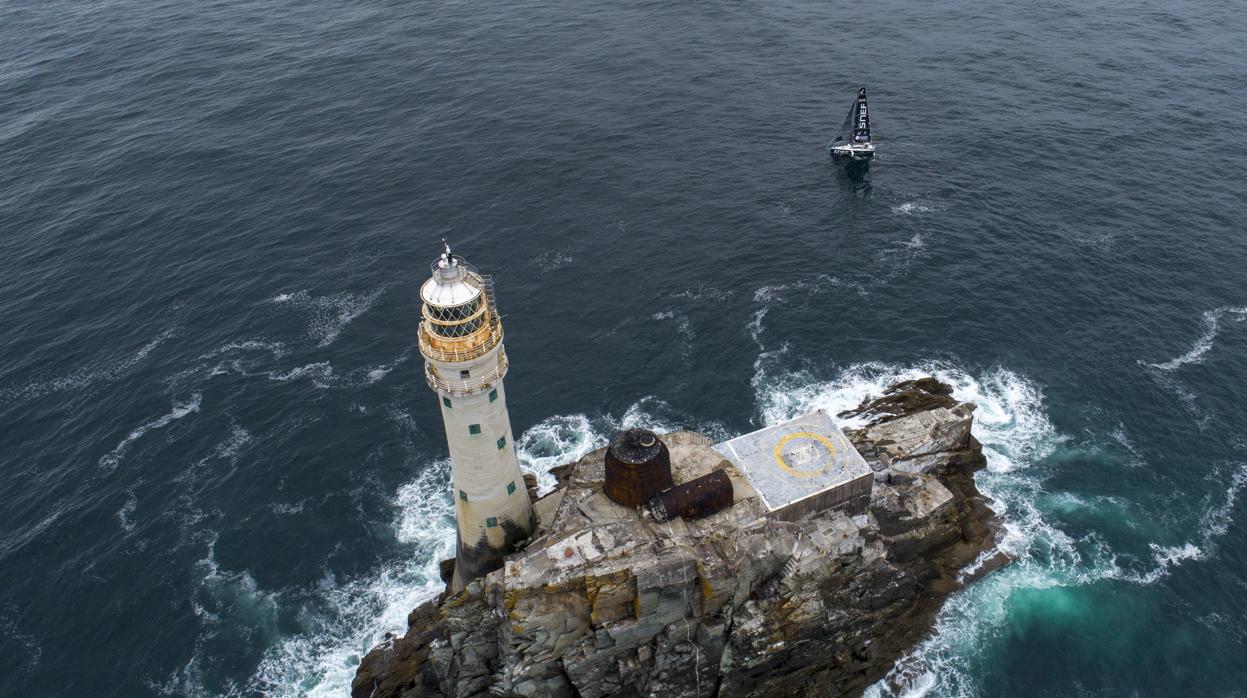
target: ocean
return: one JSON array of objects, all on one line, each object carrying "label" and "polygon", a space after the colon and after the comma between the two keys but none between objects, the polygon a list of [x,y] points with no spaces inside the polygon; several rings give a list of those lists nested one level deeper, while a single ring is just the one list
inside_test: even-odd
[{"label": "ocean", "polygon": [[[506,391],[523,465],[550,486],[549,468],[590,452],[619,427],[692,428],[723,439],[818,408],[845,409],[897,380],[933,372],[978,406],[975,429],[990,462],[977,481],[1001,515],[1014,564],[951,597],[933,630],[869,696],[1243,696],[1247,680],[1247,283],[1247,13],[1229,0],[1035,3],[768,0],[764,2],[275,0],[0,1],[0,696],[345,696],[360,656],[439,590],[437,562],[454,551],[445,438],[416,343],[418,292],[443,239],[496,280],[511,362]],[[868,87],[878,156],[865,168],[836,164],[824,150],[861,84]]]}]

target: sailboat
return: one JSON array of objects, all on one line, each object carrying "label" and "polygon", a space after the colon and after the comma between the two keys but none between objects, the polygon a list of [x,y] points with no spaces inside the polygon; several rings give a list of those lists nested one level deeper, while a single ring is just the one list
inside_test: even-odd
[{"label": "sailboat", "polygon": [[871,139],[870,121],[867,103],[866,89],[862,87],[847,114],[838,134],[827,147],[833,156],[841,156],[857,158],[865,158],[873,156],[875,147]]}]

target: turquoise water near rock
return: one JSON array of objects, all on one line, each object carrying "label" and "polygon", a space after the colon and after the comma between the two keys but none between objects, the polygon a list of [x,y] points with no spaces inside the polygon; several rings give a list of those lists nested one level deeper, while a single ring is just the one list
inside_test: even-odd
[{"label": "turquoise water near rock", "polygon": [[[0,622],[0,696],[344,696],[358,658],[436,590],[436,562],[454,546],[444,440],[415,342],[417,290],[443,237],[497,280],[512,367],[507,388],[524,466],[537,473],[596,448],[618,426],[691,427],[724,438],[816,408],[844,409],[898,379],[934,372],[978,405],[976,429],[990,460],[978,483],[997,502],[1016,563],[951,598],[931,637],[902,659],[873,696],[1237,696],[1247,684],[1247,514],[1247,410],[1239,395],[1247,374],[1247,163],[1246,16],[1231,2],[1058,3],[1028,8],[983,0],[955,3],[576,3],[235,1],[0,4]],[[869,87],[879,156],[864,170],[831,163],[824,149],[859,83]]]}]

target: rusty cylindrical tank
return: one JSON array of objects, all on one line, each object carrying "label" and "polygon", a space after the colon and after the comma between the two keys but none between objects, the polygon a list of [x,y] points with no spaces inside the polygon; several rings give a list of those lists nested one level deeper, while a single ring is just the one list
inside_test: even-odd
[{"label": "rusty cylindrical tank", "polygon": [[630,429],[616,434],[606,452],[605,461],[605,494],[617,503],[635,508],[673,484],[668,448],[654,432],[644,429]]},{"label": "rusty cylindrical tank", "polygon": [[666,490],[649,500],[647,506],[652,517],[660,523],[676,518],[693,519],[712,514],[732,505],[734,493],[730,478],[721,468],[698,478]]}]

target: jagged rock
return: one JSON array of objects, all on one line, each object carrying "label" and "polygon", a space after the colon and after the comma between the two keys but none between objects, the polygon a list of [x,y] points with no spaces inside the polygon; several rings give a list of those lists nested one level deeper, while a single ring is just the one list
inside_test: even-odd
[{"label": "jagged rock", "polygon": [[538,492],[538,484],[537,477],[531,473],[524,473],[523,480],[531,501],[539,499]]},{"label": "jagged rock", "polygon": [[[973,406],[953,400],[950,388],[930,378],[899,384],[851,413],[869,421],[848,436],[877,474],[866,513],[856,516],[830,509],[794,522],[773,520],[741,480],[732,506],[701,519],[656,523],[601,496],[601,451],[556,471],[561,489],[539,502],[542,522],[525,549],[508,557],[504,567],[455,594],[421,606],[411,614],[407,633],[372,650],[360,665],[352,690],[353,698],[409,698],[415,696],[669,696],[694,697],[855,695],[884,675],[898,655],[923,637],[946,594],[1009,561],[1006,555],[990,555],[997,522],[973,483],[973,473],[985,464],[979,443],[970,435]],[[699,435],[679,433],[664,436],[686,480],[726,464]]]},{"label": "jagged rock", "polygon": [[898,383],[888,388],[881,397],[866,400],[856,408],[839,413],[840,418],[865,417],[877,425],[904,415],[919,413],[941,407],[953,407],[958,403],[952,396],[952,387],[942,383],[932,377],[922,378]]}]

